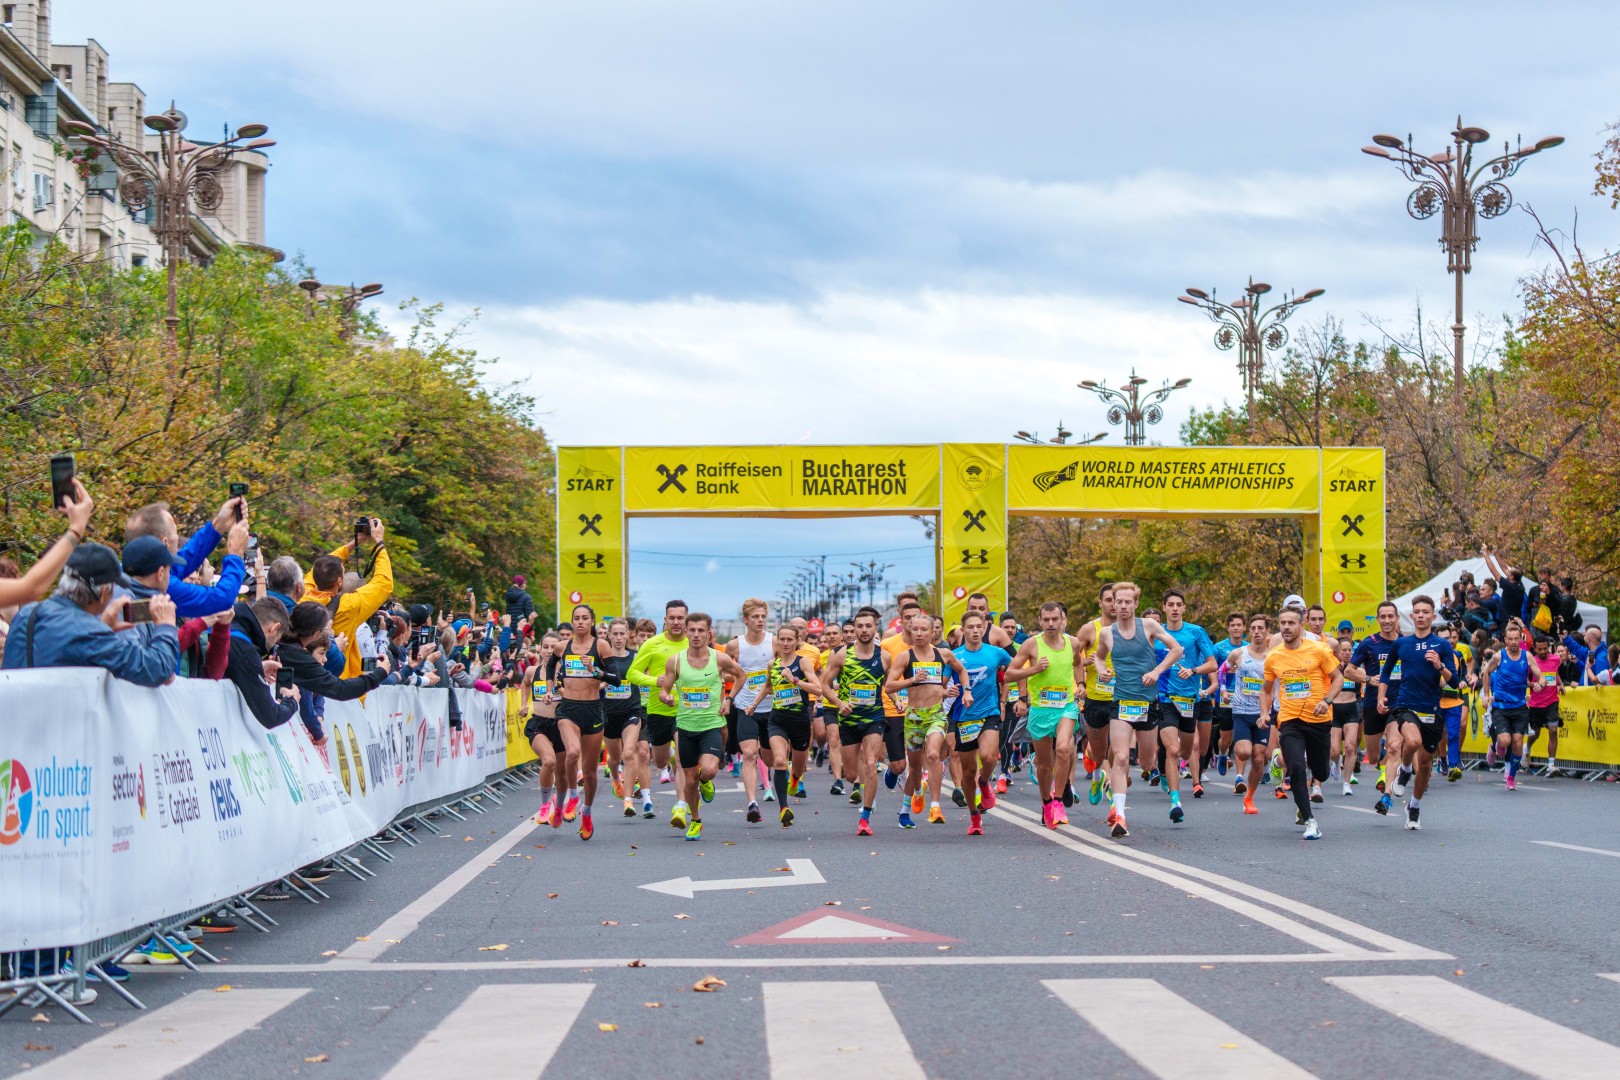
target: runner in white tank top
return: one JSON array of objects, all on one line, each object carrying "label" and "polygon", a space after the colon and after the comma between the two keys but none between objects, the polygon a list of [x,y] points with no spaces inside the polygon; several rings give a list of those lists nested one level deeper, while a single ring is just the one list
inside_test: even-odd
[{"label": "runner in white tank top", "polygon": [[[724,651],[744,669],[745,678],[735,689],[728,725],[727,752],[742,754],[741,773],[747,798],[747,822],[758,823],[763,819],[756,797],[756,790],[763,781],[758,753],[762,742],[768,742],[767,726],[771,708],[771,696],[768,690],[769,670],[775,655],[774,641],[765,631],[769,608],[764,601],[751,597],[742,603],[741,612],[745,625],[745,633],[728,641]],[[774,796],[767,785],[765,797],[770,800]]]}]

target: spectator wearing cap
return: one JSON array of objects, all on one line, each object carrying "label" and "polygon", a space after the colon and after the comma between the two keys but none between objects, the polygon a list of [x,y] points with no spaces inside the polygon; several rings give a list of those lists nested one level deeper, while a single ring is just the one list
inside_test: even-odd
[{"label": "spectator wearing cap", "polygon": [[512,578],[512,584],[505,593],[505,613],[511,617],[514,624],[531,619],[537,611],[532,597],[526,590],[526,579],[524,575],[518,574]]},{"label": "spectator wearing cap", "polygon": [[[233,497],[222,505],[217,515],[182,546],[173,516],[166,503],[149,504],[131,514],[125,524],[125,546],[140,538],[156,538],[171,555],[171,570],[165,590],[174,601],[179,618],[201,617],[228,610],[235,604],[247,571],[243,559],[250,538],[244,499]],[[218,579],[211,585],[203,586],[186,581],[215,550],[223,534],[227,552],[222,562]],[[242,520],[236,520],[239,508],[242,512]]]},{"label": "spectator wearing cap", "polygon": [[264,728],[274,728],[286,723],[297,710],[297,690],[278,692],[272,689],[281,666],[270,654],[283,636],[289,617],[286,608],[278,601],[267,597],[250,604],[240,602],[236,603],[230,630],[230,650],[226,676],[237,688],[249,710]]},{"label": "spectator wearing cap", "polygon": [[[135,600],[147,600],[168,590],[172,577],[172,556],[166,544],[156,536],[139,536],[125,544],[122,554],[122,569],[127,580],[120,590]],[[228,656],[228,630],[211,636],[206,656],[196,651],[207,624],[202,616],[184,617],[179,599],[175,601],[182,662],[188,654],[195,654],[193,672],[212,679],[223,678]],[[140,624],[125,633],[148,634],[153,630],[149,624]],[[223,613],[212,612],[211,618],[224,613],[226,624],[230,621],[231,608],[226,608]],[[177,666],[177,673],[184,671]]]},{"label": "spectator wearing cap", "polygon": [[1353,640],[1355,627],[1353,622],[1347,619],[1343,619],[1337,624],[1336,631],[1337,640]]},{"label": "spectator wearing cap", "polygon": [[113,596],[115,585],[129,587],[116,554],[108,547],[90,542],[76,548],[66,561],[53,596],[21,608],[5,644],[3,668],[92,667],[106,670],[116,677],[147,687],[161,686],[176,675],[180,652],[173,600],[161,594],[151,598],[150,607],[152,625],[150,633],[126,634],[116,632],[130,627],[118,617],[130,598]]},{"label": "spectator wearing cap", "polygon": [[344,561],[354,553],[352,545],[340,546],[328,555],[317,558],[304,581],[306,599],[326,606],[332,616],[332,632],[345,637],[343,653],[345,661],[342,677],[350,679],[363,671],[356,632],[357,627],[375,613],[392,594],[394,585],[390,558],[384,543],[384,529],[380,520],[373,517],[371,534],[373,571],[371,578],[352,591],[343,592]]}]

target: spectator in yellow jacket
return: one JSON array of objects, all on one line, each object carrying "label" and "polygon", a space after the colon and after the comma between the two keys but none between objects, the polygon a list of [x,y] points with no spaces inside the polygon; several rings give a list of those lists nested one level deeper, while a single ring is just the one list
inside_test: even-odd
[{"label": "spectator in yellow jacket", "polygon": [[331,630],[334,635],[343,634],[345,663],[342,678],[352,678],[362,673],[362,664],[356,632],[357,627],[378,610],[392,595],[394,584],[390,559],[384,544],[384,530],[380,519],[372,518],[370,536],[373,570],[371,578],[351,592],[342,592],[345,562],[353,553],[355,544],[341,546],[328,555],[317,558],[305,578],[306,589],[303,599],[325,605],[332,612]]}]

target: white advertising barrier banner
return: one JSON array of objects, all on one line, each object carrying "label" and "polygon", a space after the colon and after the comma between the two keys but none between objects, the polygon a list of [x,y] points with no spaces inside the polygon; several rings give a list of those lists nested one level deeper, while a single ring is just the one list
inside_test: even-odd
[{"label": "white advertising barrier banner", "polygon": [[325,703],[326,745],[316,748],[298,719],[268,732],[254,720],[231,683],[187,678],[157,690],[137,687],[88,668],[0,672],[0,950],[79,944],[121,932],[243,892],[374,835],[406,808],[439,800],[476,786],[505,768],[504,698],[456,690],[465,726],[449,729],[447,691],[381,687],[362,702]]}]

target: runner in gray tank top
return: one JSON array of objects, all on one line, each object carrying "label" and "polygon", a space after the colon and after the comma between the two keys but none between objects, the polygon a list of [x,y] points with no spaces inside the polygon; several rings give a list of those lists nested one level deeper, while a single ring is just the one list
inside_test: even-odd
[{"label": "runner in gray tank top", "polygon": [[[1114,713],[1110,724],[1109,771],[1113,793],[1111,809],[1107,821],[1115,838],[1128,836],[1125,817],[1130,747],[1137,731],[1156,726],[1149,713],[1151,703],[1157,698],[1157,679],[1182,656],[1182,646],[1155,620],[1135,617],[1139,591],[1135,583],[1123,582],[1114,585],[1115,624],[1100,629],[1097,648],[1092,654],[1092,662],[1099,674],[1105,672],[1104,661],[1111,661],[1114,677]],[[1156,639],[1168,650],[1163,660],[1156,661],[1153,643]]]}]

